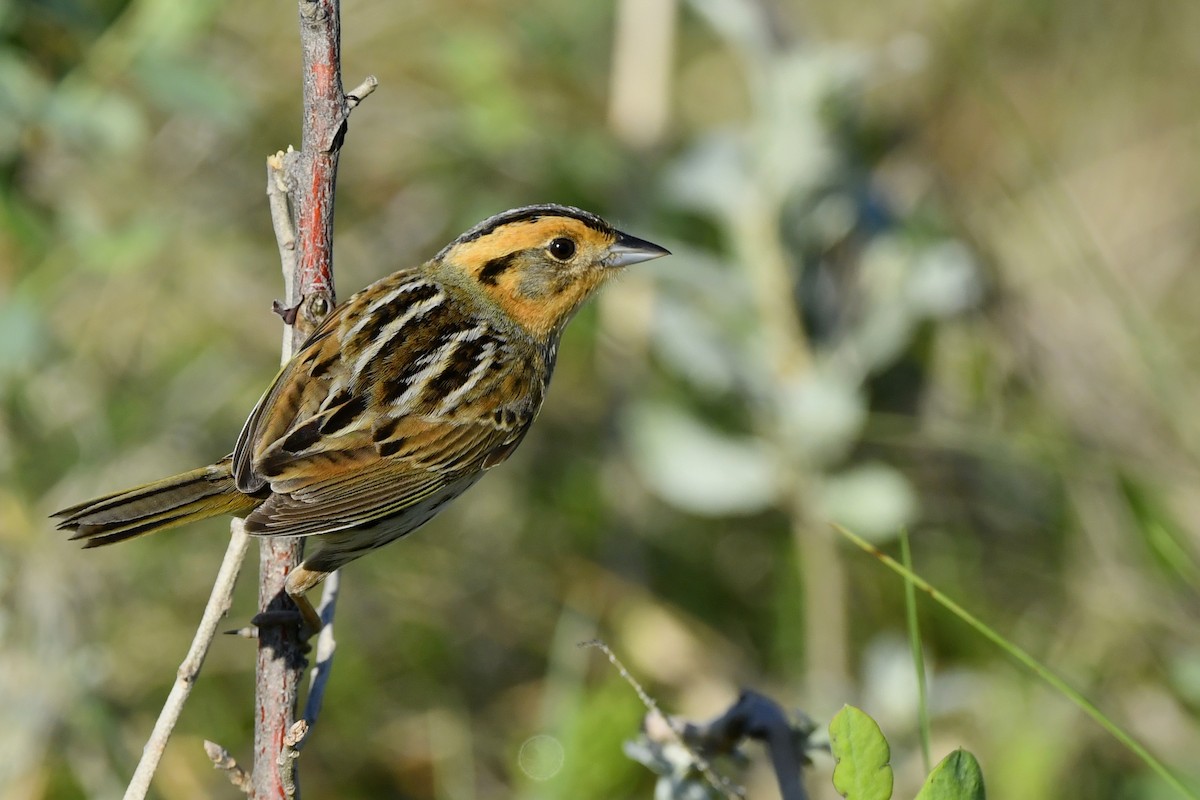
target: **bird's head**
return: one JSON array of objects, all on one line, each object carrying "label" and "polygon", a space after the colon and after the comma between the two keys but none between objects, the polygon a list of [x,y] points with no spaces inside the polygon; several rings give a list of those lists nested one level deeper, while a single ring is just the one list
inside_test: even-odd
[{"label": "bird's head", "polygon": [[490,299],[509,317],[538,338],[546,339],[562,328],[587,297],[626,266],[670,254],[665,248],[618,231],[598,216],[575,208],[551,204],[525,207],[507,211],[483,221],[451,243],[434,260],[434,264],[458,278],[457,282]]}]

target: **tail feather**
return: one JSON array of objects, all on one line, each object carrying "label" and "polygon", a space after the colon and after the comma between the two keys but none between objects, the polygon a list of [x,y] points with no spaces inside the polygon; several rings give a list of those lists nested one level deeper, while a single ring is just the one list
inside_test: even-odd
[{"label": "tail feather", "polygon": [[166,478],[153,483],[100,497],[65,509],[50,515],[59,519],[58,528],[73,531],[72,540],[85,539],[85,547],[96,547],[175,527],[212,516],[248,512],[263,500],[237,491],[231,472],[229,457],[213,465]]}]

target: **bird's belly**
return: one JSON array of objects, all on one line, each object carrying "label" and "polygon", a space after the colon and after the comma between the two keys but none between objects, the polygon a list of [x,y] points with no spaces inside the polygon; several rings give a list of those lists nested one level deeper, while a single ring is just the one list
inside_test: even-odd
[{"label": "bird's belly", "polygon": [[355,559],[406,535],[436,516],[448,504],[473,485],[484,474],[480,472],[463,478],[400,512],[369,525],[315,536],[320,548],[303,562],[307,568],[323,572],[330,572]]}]

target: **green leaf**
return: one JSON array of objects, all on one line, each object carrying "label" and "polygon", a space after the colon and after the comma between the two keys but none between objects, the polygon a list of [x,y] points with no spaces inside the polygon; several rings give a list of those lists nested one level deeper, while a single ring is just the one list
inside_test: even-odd
[{"label": "green leaf", "polygon": [[776,456],[768,442],[759,438],[726,434],[680,408],[662,403],[646,402],[635,407],[629,419],[630,441],[635,467],[651,489],[666,501],[693,514],[716,516],[757,513],[769,508],[779,495],[781,471]]},{"label": "green leaf", "polygon": [[1200,800],[1200,794],[1190,788],[1137,740],[1114,722],[1080,692],[1024,650],[1008,640],[925,580],[845,527],[834,522],[832,526],[842,536],[926,593],[930,597],[987,639],[1002,649],[1082,710],[1145,763],[1153,771],[1182,796]]},{"label": "green leaf", "polygon": [[857,531],[874,544],[879,545],[889,541],[897,535],[898,530],[912,523],[917,513],[916,493],[908,479],[897,469],[877,461],[857,465],[843,471],[827,474],[819,490],[819,498],[826,516]]},{"label": "green leaf", "polygon": [[837,762],[833,774],[833,783],[838,792],[848,800],[890,800],[893,786],[893,774],[890,765],[890,748],[876,722],[860,709],[847,705],[834,718],[829,726],[832,753]]},{"label": "green leaf", "polygon": [[981,769],[975,757],[965,750],[957,749],[941,761],[930,774],[916,800],[985,800],[986,796]]}]

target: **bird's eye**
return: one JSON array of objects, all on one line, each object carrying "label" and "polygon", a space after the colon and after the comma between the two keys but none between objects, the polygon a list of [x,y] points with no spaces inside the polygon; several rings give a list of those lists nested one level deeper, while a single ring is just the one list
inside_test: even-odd
[{"label": "bird's eye", "polygon": [[571,238],[561,237],[551,241],[548,248],[551,255],[555,258],[561,261],[565,261],[571,258],[576,252],[576,244]]}]

